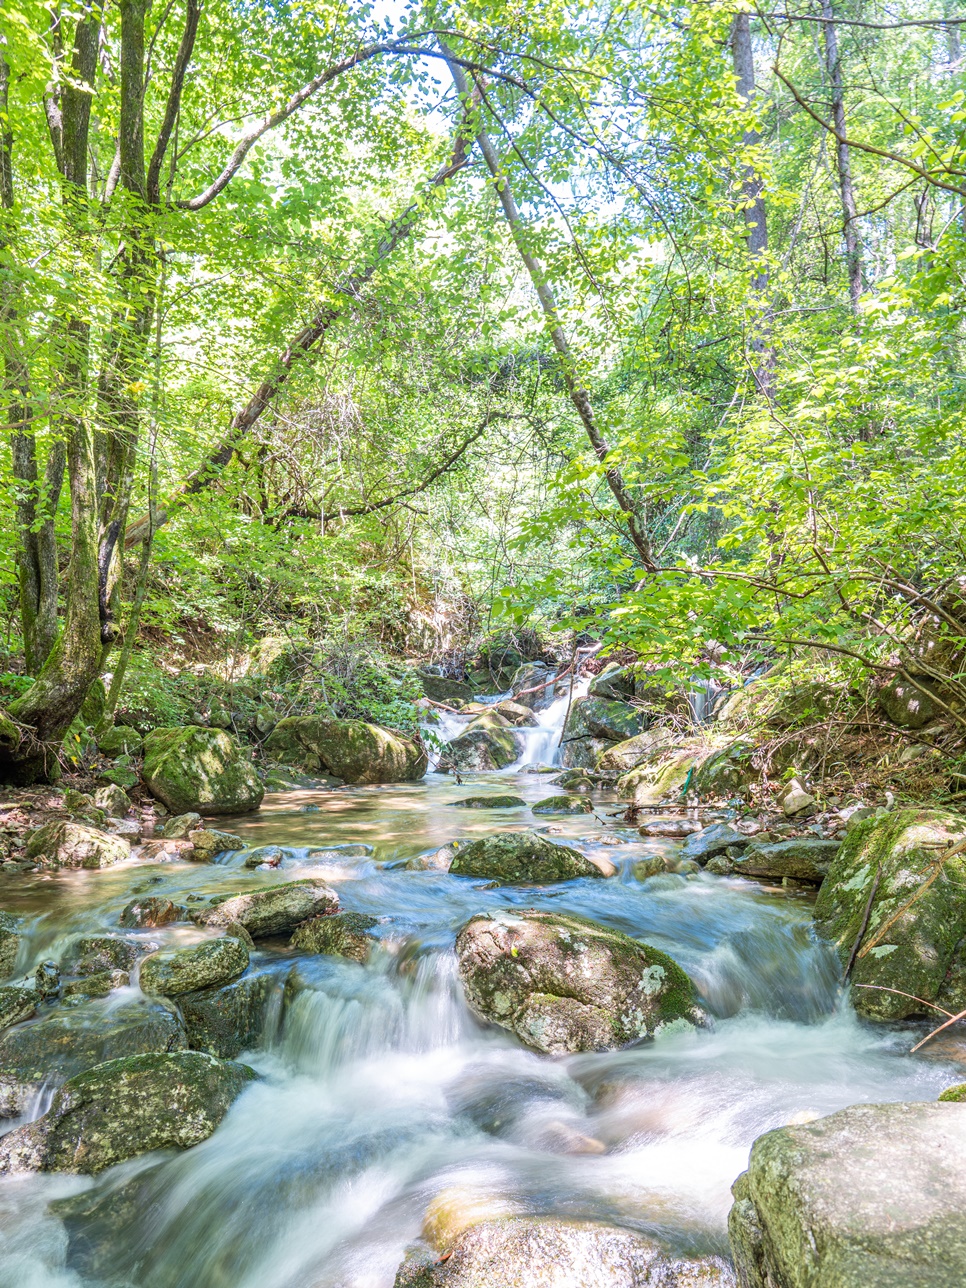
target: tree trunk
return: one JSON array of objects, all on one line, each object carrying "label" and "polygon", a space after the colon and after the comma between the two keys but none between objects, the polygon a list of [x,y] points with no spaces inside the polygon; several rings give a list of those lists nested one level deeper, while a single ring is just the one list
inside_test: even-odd
[{"label": "tree trunk", "polygon": [[[476,137],[493,180],[514,243],[527,270],[545,316],[550,337],[560,359],[562,375],[571,401],[583,425],[598,461],[603,465],[606,482],[626,520],[628,533],[644,570],[652,570],[656,567],[644,517],[631,495],[617,466],[606,464],[611,453],[599,430],[589,393],[579,378],[574,358],[561,324],[553,290],[543,266],[528,248],[525,225],[497,153],[485,128],[479,127]],[[449,61],[449,67],[461,101],[469,106],[471,98],[463,69],[454,61]]]},{"label": "tree trunk", "polygon": [[[753,264],[752,289],[754,300],[754,314],[749,341],[750,361],[756,387],[770,399],[773,395],[774,352],[771,346],[771,306],[769,298],[769,279],[766,258],[768,247],[767,211],[763,193],[763,181],[753,165],[745,164],[742,175],[743,213],[747,231],[747,246]],[[731,45],[737,92],[748,111],[753,110],[756,89],[754,61],[749,13],[743,12],[736,15],[732,29]],[[745,149],[756,147],[760,140],[760,132],[752,126],[744,131],[742,144]]]},{"label": "tree trunk", "polygon": [[853,312],[857,314],[860,298],[863,292],[863,274],[861,252],[858,239],[857,212],[851,169],[849,148],[846,142],[846,120],[841,62],[836,28],[831,0],[822,0],[822,14],[825,20],[822,24],[827,73],[831,92],[831,109],[836,138],[836,159],[843,216],[843,225],[850,299]]}]

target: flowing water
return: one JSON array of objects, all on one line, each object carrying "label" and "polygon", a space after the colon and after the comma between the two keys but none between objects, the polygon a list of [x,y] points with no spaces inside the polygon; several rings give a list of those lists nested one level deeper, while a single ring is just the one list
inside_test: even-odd
[{"label": "flowing water", "polygon": [[[407,1244],[418,1236],[427,1210],[445,1192],[485,1213],[551,1213],[601,1218],[659,1236],[680,1250],[725,1252],[729,1191],[755,1137],[771,1127],[861,1101],[932,1099],[963,1071],[909,1056],[910,1033],[859,1024],[837,990],[838,964],[811,930],[809,898],[705,874],[634,879],[634,861],[677,844],[643,838],[611,817],[618,804],[605,794],[595,797],[595,814],[554,823],[550,833],[617,864],[616,877],[537,888],[492,888],[485,881],[405,868],[406,861],[458,837],[542,824],[523,807],[491,812],[455,809],[452,802],[484,786],[535,801],[553,791],[542,774],[515,772],[467,776],[462,787],[435,773],[419,784],[274,794],[258,815],[225,822],[250,844],[286,847],[280,872],[245,872],[237,855],[214,867],[135,864],[96,873],[35,874],[0,884],[0,907],[35,915],[31,961],[49,957],[65,934],[116,928],[118,912],[136,891],[172,897],[290,879],[307,871],[332,881],[344,908],[376,915],[381,943],[369,965],[294,954],[282,942],[262,945],[254,961],[280,974],[260,1047],[242,1055],[263,1077],[240,1097],[215,1135],[191,1151],[137,1159],[97,1178],[20,1176],[0,1181],[0,1286],[36,1288],[125,1284],[142,1288],[390,1288]],[[692,975],[715,1026],[615,1052],[553,1059],[533,1055],[501,1031],[479,1027],[463,1005],[452,951],[456,931],[472,914],[511,906],[581,913],[665,949]],[[525,760],[550,758],[560,727],[549,723],[533,731]],[[281,980],[297,960],[302,988],[282,1006]],[[152,942],[175,942],[195,932],[173,927],[139,933]]]}]

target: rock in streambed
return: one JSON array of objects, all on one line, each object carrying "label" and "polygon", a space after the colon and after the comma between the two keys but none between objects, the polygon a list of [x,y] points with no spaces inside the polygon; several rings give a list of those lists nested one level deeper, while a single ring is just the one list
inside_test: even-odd
[{"label": "rock in streambed", "polygon": [[689,977],[668,955],[616,931],[579,917],[532,910],[476,916],[462,928],[455,943],[460,977],[468,1004],[478,1017],[512,1031],[525,1045],[546,1054],[615,1049],[670,1029],[704,1023]]},{"label": "rock in streambed", "polygon": [[488,878],[510,883],[551,882],[568,880],[578,877],[600,877],[604,874],[599,866],[575,849],[553,843],[533,832],[505,832],[472,841],[457,850],[449,868],[450,874]]},{"label": "rock in streambed", "polygon": [[227,927],[237,922],[255,939],[290,933],[302,922],[310,918],[337,912],[339,905],[338,896],[322,879],[306,878],[298,881],[261,887],[225,898],[213,899],[205,908],[191,912],[192,920],[201,925]]},{"label": "rock in streambed", "polygon": [[147,956],[141,963],[140,984],[143,991],[149,995],[170,997],[232,982],[244,972],[249,963],[249,951],[244,942],[229,935],[187,947],[163,950]]}]

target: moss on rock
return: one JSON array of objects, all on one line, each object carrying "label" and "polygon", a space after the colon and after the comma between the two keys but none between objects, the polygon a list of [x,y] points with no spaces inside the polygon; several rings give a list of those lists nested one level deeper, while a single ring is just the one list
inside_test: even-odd
[{"label": "moss on rock", "polygon": [[6,1135],[0,1142],[0,1172],[51,1171],[96,1174],[110,1166],[156,1149],[193,1147],[211,1135],[237,1097],[256,1076],[247,1066],[226,1062],[196,1051],[165,1054],[143,1054],[109,1061],[69,1079],[55,1095],[49,1111],[39,1119]]},{"label": "moss on rock", "polygon": [[338,895],[320,878],[306,878],[299,881],[259,887],[250,891],[212,901],[204,908],[191,912],[192,920],[199,924],[225,927],[237,922],[255,939],[293,932],[296,926],[309,918],[338,911]]},{"label": "moss on rock", "polygon": [[507,725],[500,725],[491,717],[482,717],[472,723],[457,737],[445,744],[441,752],[440,765],[446,769],[464,772],[493,771],[503,769],[515,761],[522,755],[524,746],[522,738]]},{"label": "moss on rock", "polygon": [[479,1017],[514,1032],[526,1046],[546,1054],[613,1049],[680,1025],[690,1026],[703,1021],[690,978],[667,954],[611,929],[579,917],[533,911],[474,917],[458,934],[456,946],[460,977],[469,1006]]},{"label": "moss on rock", "polygon": [[26,858],[48,861],[51,865],[73,868],[96,869],[111,866],[130,857],[130,844],[122,838],[84,824],[61,820],[55,820],[38,829],[30,836],[25,849]]},{"label": "moss on rock", "polygon": [[580,815],[594,812],[591,802],[579,796],[569,796],[559,795],[545,798],[531,806],[531,813],[538,815],[552,814],[557,815]]},{"label": "moss on rock", "polygon": [[22,931],[23,923],[21,919],[10,914],[0,910],[0,979],[9,978],[14,972],[23,936]]},{"label": "moss on rock", "polygon": [[333,915],[314,918],[297,927],[291,939],[291,946],[308,952],[345,957],[363,963],[367,961],[376,942],[376,938],[367,932],[377,924],[377,919],[369,915],[352,912],[344,912]]},{"label": "moss on rock", "polygon": [[259,808],[264,794],[264,789],[251,764],[232,737],[222,730],[192,726],[154,729],[144,740],[143,776],[148,789],[176,814],[194,811],[208,815],[241,813]]},{"label": "moss on rock", "polygon": [[2,986],[0,990],[0,1030],[30,1018],[36,1013],[37,1004],[40,999],[38,993],[34,990],[20,987]]},{"label": "moss on rock", "polygon": [[322,769],[349,784],[370,784],[415,781],[424,776],[429,763],[424,749],[414,741],[383,727],[360,720],[330,720],[313,717],[288,717],[279,722],[265,743],[266,752],[282,763],[311,770]]},{"label": "moss on rock", "polygon": [[846,963],[858,937],[877,872],[881,873],[852,975],[853,987],[852,1000],[858,1012],[874,1020],[891,1021],[930,1010],[905,993],[956,1011],[966,1008],[966,857],[958,853],[940,864],[942,855],[966,835],[966,818],[946,810],[901,809],[879,819],[867,819],[847,835],[822,884],[814,910],[820,931],[833,940],[841,961]]},{"label": "moss on rock", "polygon": [[243,973],[249,964],[249,954],[247,946],[237,938],[226,936],[183,948],[162,950],[145,957],[141,964],[140,983],[142,990],[149,995],[172,997],[185,993],[229,983]]},{"label": "moss on rock", "polygon": [[561,881],[582,877],[600,877],[603,873],[592,861],[574,849],[553,843],[533,832],[506,832],[475,840],[459,848],[449,868],[450,874],[494,879],[510,883]]}]

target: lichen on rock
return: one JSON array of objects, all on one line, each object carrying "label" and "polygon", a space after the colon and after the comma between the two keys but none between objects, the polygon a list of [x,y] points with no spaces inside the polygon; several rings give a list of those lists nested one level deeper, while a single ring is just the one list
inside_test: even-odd
[{"label": "lichen on rock", "polygon": [[241,813],[259,808],[264,794],[264,789],[251,763],[232,737],[224,730],[190,726],[154,729],[144,740],[143,776],[148,789],[176,814],[195,812],[212,815]]}]

